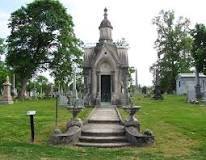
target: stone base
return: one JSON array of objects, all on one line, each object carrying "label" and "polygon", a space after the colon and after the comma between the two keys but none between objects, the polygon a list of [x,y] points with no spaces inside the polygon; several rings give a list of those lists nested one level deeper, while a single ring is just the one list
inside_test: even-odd
[{"label": "stone base", "polygon": [[13,104],[15,102],[11,101],[0,100],[0,104]]},{"label": "stone base", "polygon": [[125,127],[135,127],[138,131],[139,133],[140,131],[140,123],[136,120],[132,121],[126,121],[125,123]]},{"label": "stone base", "polygon": [[126,135],[127,139],[132,145],[140,147],[143,147],[151,145],[154,143],[154,135],[152,134],[153,133],[147,130],[142,134],[140,133],[136,127],[132,127],[132,126],[130,127],[125,127]]},{"label": "stone base", "polygon": [[60,132],[62,131],[58,129],[55,129],[54,133],[50,138],[50,143],[57,145],[58,144],[73,144],[77,143],[81,134],[81,129],[82,123],[80,119],[76,119],[78,120],[70,121],[67,123],[67,131],[64,133]]}]

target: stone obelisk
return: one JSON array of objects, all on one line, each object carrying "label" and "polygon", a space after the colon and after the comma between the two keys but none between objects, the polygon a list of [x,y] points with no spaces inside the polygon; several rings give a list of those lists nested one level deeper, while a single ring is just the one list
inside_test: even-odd
[{"label": "stone obelisk", "polygon": [[3,83],[4,89],[3,90],[3,94],[0,100],[0,104],[13,104],[13,100],[11,94],[11,83],[9,81],[9,76],[6,77],[6,81],[7,82]]}]

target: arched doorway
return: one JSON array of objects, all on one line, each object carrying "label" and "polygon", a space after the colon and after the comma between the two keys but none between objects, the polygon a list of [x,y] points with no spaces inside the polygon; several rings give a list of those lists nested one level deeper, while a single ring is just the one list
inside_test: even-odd
[{"label": "arched doorway", "polygon": [[111,75],[101,75],[101,102],[111,102]]},{"label": "arched doorway", "polygon": [[112,91],[113,80],[112,78],[113,68],[108,61],[102,61],[104,62],[100,63],[98,67],[100,75],[100,81],[99,85],[100,91],[100,102],[111,102]]}]

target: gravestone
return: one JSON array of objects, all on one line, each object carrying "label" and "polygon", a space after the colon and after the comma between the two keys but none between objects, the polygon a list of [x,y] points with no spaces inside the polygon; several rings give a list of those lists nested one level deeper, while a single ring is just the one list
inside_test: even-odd
[{"label": "gravestone", "polygon": [[187,96],[187,102],[192,103],[196,102],[197,101],[196,97],[195,88],[192,87],[188,89]]},{"label": "gravestone", "polygon": [[5,84],[4,82],[3,85],[4,86],[2,98],[0,100],[0,104],[13,104],[13,100],[11,94],[11,83],[9,82],[9,78],[7,75],[6,80]]},{"label": "gravestone", "polygon": [[206,92],[205,90],[202,94],[202,99],[201,100],[202,102],[206,102]]},{"label": "gravestone", "polygon": [[68,106],[68,100],[67,96],[61,95],[59,97],[58,105],[61,106]]}]

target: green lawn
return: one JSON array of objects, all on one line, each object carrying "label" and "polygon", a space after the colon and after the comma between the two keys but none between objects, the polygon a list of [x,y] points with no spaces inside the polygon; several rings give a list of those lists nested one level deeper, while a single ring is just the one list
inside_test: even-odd
[{"label": "green lawn", "polygon": [[[82,148],[67,146],[53,146],[48,144],[48,139],[55,126],[55,100],[44,100],[19,102],[13,105],[5,106],[0,106],[0,159],[6,160],[9,159],[21,160],[28,159],[51,160],[61,159],[78,160],[82,159],[101,160],[112,160],[110,159],[127,160],[180,160],[184,159],[189,160],[206,160],[206,106],[194,105],[185,103],[185,97],[170,96],[166,96],[163,101],[155,101],[148,98],[140,97],[136,98],[136,103],[142,107],[137,117],[141,123],[141,129],[151,128],[155,135],[155,143],[152,147],[140,148],[135,147],[112,149]],[[35,116],[36,138],[36,144],[30,144],[29,118],[25,115],[27,110],[37,110],[37,115]],[[59,119],[59,127],[64,128],[67,120],[71,118],[71,114],[64,108],[60,108]],[[80,114],[80,118],[86,118],[91,110],[91,108],[83,110]],[[120,111],[124,118],[126,114],[122,109]]]}]

